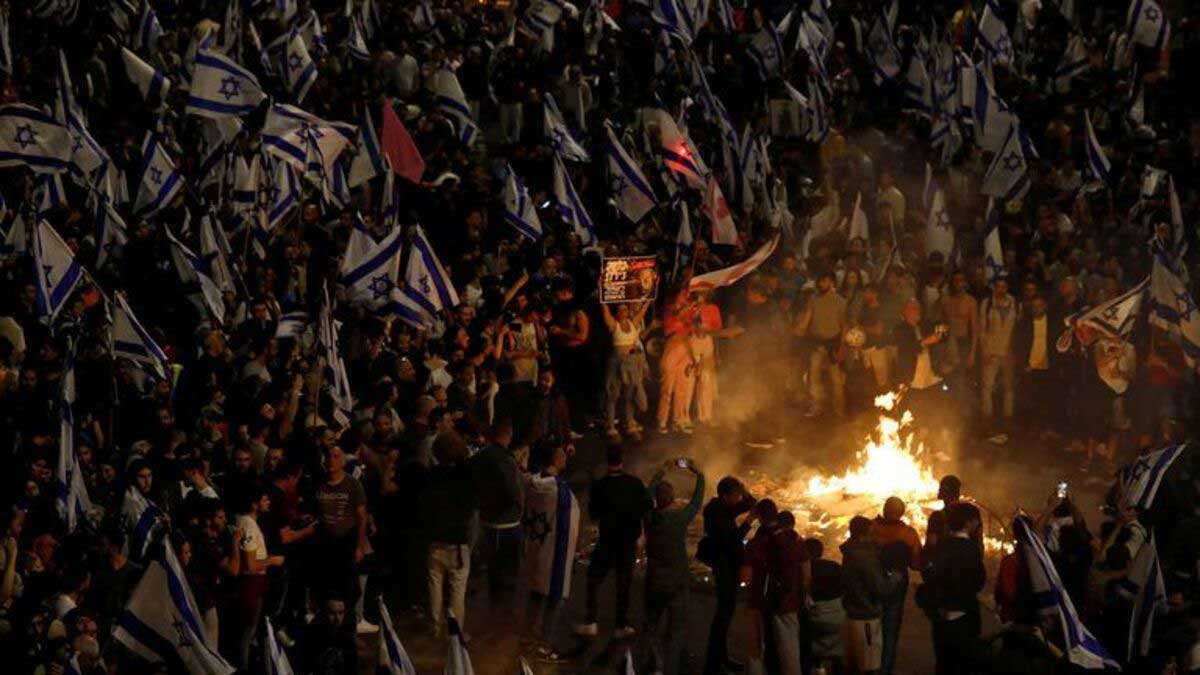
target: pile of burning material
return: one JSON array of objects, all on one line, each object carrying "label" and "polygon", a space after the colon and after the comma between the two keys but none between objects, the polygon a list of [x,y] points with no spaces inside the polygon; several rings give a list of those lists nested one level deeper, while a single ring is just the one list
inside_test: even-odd
[{"label": "pile of burning material", "polygon": [[[846,538],[850,519],[856,515],[876,515],[888,497],[897,496],[907,504],[906,519],[924,539],[929,514],[943,506],[937,497],[938,485],[925,445],[918,441],[911,411],[897,412],[897,393],[889,393],[876,397],[875,406],[881,410],[877,425],[856,455],[856,462],[842,475],[828,475],[810,471],[783,481],[760,475],[755,476],[748,489],[757,496],[772,498],[783,509],[791,510],[796,515],[798,531],[810,536],[820,534],[828,543],[839,542]],[[988,529],[1002,537],[985,536],[985,549],[988,554],[1000,554],[1013,548],[1008,538],[1003,536],[1001,524]]]}]

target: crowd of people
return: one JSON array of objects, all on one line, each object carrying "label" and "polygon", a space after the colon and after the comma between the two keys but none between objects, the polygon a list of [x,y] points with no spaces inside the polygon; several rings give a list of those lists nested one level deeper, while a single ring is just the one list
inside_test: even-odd
[{"label": "crowd of people", "polygon": [[[957,426],[1014,454],[1033,447],[1073,453],[1102,471],[1187,438],[1196,423],[1199,340],[1193,279],[1200,135],[1186,73],[1197,55],[1194,8],[1179,2],[777,0],[457,2],[453,0],[0,0],[0,437],[5,471],[0,518],[0,653],[15,673],[263,672],[283,652],[297,673],[361,672],[360,640],[393,628],[386,611],[423,616],[429,633],[466,643],[475,629],[519,634],[522,654],[573,669],[565,635],[598,636],[605,580],[615,577],[615,637],[644,672],[894,672],[908,587],[931,623],[937,672],[1067,672],[1100,643],[1099,666],[1162,674],[1199,668],[1192,460],[1182,452],[1153,504],[1114,489],[1109,520],[1092,532],[1069,494],[1056,492],[1045,513],[1014,523],[1017,544],[992,577],[1002,633],[983,637],[979,596],[988,585],[979,512],[947,476],[923,543],[896,498],[853,520],[839,549],[796,529],[795,516],[725,476],[709,502],[701,466],[674,459],[647,482],[627,470],[649,438],[728,430],[755,445],[779,435],[759,412],[782,408],[837,424],[894,390],[926,420]],[[635,303],[600,303],[602,259],[654,256],[659,292]],[[1156,551],[1166,588],[1163,612],[1143,642],[1128,637],[1145,551]],[[708,636],[689,633],[694,557],[712,568],[716,608]],[[566,482],[584,444],[604,448],[606,472],[589,485]],[[645,608],[630,608],[638,551],[645,551]],[[583,616],[563,616],[576,571],[587,603]],[[467,587],[485,590],[487,617],[474,616]],[[687,533],[700,515],[705,536],[693,551]]]}]

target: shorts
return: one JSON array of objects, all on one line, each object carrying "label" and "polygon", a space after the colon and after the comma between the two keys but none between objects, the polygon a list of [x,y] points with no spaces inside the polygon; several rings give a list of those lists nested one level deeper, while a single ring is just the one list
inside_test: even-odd
[{"label": "shorts", "polygon": [[866,672],[879,670],[881,666],[882,648],[883,642],[880,619],[862,620],[847,619],[843,625],[846,666],[851,672]]}]

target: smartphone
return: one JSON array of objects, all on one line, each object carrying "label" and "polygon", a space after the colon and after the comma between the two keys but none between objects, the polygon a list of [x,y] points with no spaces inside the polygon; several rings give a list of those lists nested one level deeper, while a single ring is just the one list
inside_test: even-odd
[{"label": "smartphone", "polygon": [[686,469],[688,466],[688,459],[681,457],[676,460],[676,466],[682,469]]},{"label": "smartphone", "polygon": [[1061,481],[1057,483],[1056,490],[1056,494],[1058,499],[1066,499],[1068,495],[1068,490],[1069,486],[1066,481]]}]

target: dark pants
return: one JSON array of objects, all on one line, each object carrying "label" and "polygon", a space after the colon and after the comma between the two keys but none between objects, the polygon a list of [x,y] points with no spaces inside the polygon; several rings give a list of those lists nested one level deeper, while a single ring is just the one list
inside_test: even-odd
[{"label": "dark pants", "polygon": [[316,558],[313,562],[314,574],[312,581],[313,589],[317,593],[319,602],[331,597],[336,597],[345,601],[347,612],[351,617],[360,595],[357,565],[355,555],[358,539],[358,532],[353,529],[344,535],[338,536],[322,532],[315,542]]},{"label": "dark pants", "polygon": [[881,619],[882,641],[881,675],[892,675],[896,658],[898,642],[903,618],[908,585],[904,583],[900,588],[882,600],[882,614]]},{"label": "dark pants", "polygon": [[615,572],[616,580],[616,626],[621,627],[628,626],[630,589],[636,557],[637,540],[629,541],[601,537],[597,543],[590,561],[587,578],[587,598],[586,619],[588,624],[598,621],[599,589],[610,572]]},{"label": "dark pants", "polygon": [[963,675],[975,672],[974,652],[976,648],[981,629],[981,622],[978,607],[953,621],[939,620],[933,623],[933,636],[936,665],[935,675]]},{"label": "dark pants", "polygon": [[[655,588],[647,585],[645,597],[645,623],[643,636],[648,654],[648,660],[655,662],[649,672],[660,672],[664,675],[675,675],[681,672],[681,664],[685,642],[689,592],[687,584],[674,588]],[[660,631],[660,624],[665,615],[666,620],[665,632]]]},{"label": "dark pants", "polygon": [[490,604],[493,615],[499,611],[511,612],[515,606],[514,602],[519,572],[523,534],[520,526],[502,529],[492,528],[484,525],[481,532],[480,551],[481,559],[486,567]]},{"label": "dark pants", "polygon": [[708,639],[705,666],[705,675],[716,675],[722,673],[728,658],[727,648],[728,632],[735,613],[738,583],[737,570],[736,565],[731,561],[723,561],[714,568],[714,586],[716,605]]},{"label": "dark pants", "polygon": [[265,597],[269,588],[268,577],[264,574],[238,576],[236,583],[236,588],[231,606],[233,619],[228,629],[221,632],[227,636],[225,653],[230,656],[233,664],[243,669],[248,668],[251,648],[262,618]]},{"label": "dark pants", "polygon": [[1018,403],[1023,409],[1023,416],[1032,428],[1039,431],[1048,427],[1057,419],[1059,407],[1054,402],[1062,400],[1063,393],[1059,385],[1058,378],[1053,370],[1031,370],[1022,374],[1020,381],[1021,389]]}]

